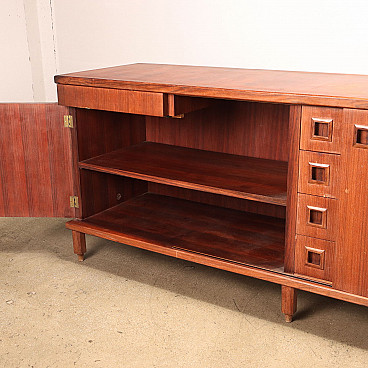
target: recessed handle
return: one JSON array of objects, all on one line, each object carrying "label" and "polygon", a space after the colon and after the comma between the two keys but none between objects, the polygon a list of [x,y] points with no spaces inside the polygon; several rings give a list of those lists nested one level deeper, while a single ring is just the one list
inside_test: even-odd
[{"label": "recessed handle", "polygon": [[329,183],[329,169],[330,165],[311,162],[308,163],[310,168],[309,173],[309,183],[316,184],[328,185]]},{"label": "recessed handle", "polygon": [[332,141],[332,139],[333,119],[312,118],[311,137],[312,141],[313,140]]},{"label": "recessed handle", "polygon": [[368,126],[354,124],[354,146],[360,148],[368,148]]},{"label": "recessed handle", "polygon": [[318,268],[322,270],[324,269],[325,263],[325,251],[320,249],[311,248],[312,247],[305,247],[306,252],[306,256],[305,263],[308,266]]},{"label": "recessed handle", "polygon": [[308,225],[310,225],[322,228],[326,228],[327,226],[327,208],[318,207],[310,206],[307,205],[308,217],[308,222],[307,220]]}]

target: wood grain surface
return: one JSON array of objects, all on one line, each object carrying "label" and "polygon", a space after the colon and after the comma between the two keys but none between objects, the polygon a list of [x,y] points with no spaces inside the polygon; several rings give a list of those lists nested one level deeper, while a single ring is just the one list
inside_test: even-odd
[{"label": "wood grain surface", "polygon": [[368,109],[368,75],[355,75],[285,71],[210,67],[155,64],[131,64],[120,66],[60,75],[55,77],[55,82],[62,84],[156,92],[171,93],[181,95],[200,96],[220,98],[311,105],[345,107]]},{"label": "wood grain surface", "polygon": [[169,185],[173,185],[190,189],[194,189],[241,198],[286,206],[286,190],[287,162],[254,158],[186,148],[149,142],[145,142],[86,160],[80,163],[81,168],[115,174]]},{"label": "wood grain surface", "polygon": [[74,181],[72,173],[71,132],[69,128],[65,128],[63,122],[63,116],[68,113],[68,109],[54,104],[0,104],[0,189],[0,215],[5,216],[48,217],[75,217],[75,209],[70,207],[69,197],[74,195]]},{"label": "wood grain surface", "polygon": [[334,286],[339,289],[361,295],[368,296],[368,228],[367,224],[368,214],[368,150],[364,148],[354,145],[355,135],[355,125],[368,126],[368,112],[349,109],[344,109],[344,125],[342,153],[341,158],[342,162],[340,174],[341,188],[339,202],[339,214],[341,226],[339,228],[339,241],[337,242],[336,259],[336,280]]},{"label": "wood grain surface", "polygon": [[237,211],[154,194],[148,193],[125,202],[84,220],[80,224],[82,233],[84,224],[90,224],[112,234],[117,233],[124,237],[126,244],[145,248],[145,243],[155,246],[157,252],[161,248],[175,248],[241,263],[274,270],[283,270],[284,235],[284,221],[280,219]]}]

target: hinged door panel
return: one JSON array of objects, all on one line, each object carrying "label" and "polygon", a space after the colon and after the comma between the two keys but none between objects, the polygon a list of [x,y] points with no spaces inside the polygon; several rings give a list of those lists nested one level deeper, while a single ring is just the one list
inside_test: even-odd
[{"label": "hinged door panel", "polygon": [[75,208],[70,207],[70,196],[74,196],[72,168],[71,139],[71,128],[64,126],[64,115],[68,114],[68,108],[54,104],[22,104],[10,103],[0,105],[0,216],[41,217],[75,217]]}]

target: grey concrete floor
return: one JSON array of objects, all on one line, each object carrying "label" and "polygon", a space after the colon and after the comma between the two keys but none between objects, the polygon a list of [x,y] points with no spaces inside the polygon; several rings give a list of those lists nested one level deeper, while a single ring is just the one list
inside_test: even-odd
[{"label": "grey concrete floor", "polygon": [[227,367],[368,367],[368,308],[304,292],[299,293],[296,320],[291,324],[285,324],[280,309],[280,286],[156,254],[92,237],[87,237],[88,255],[83,263],[78,263],[72,252],[71,233],[64,228],[64,219],[35,219],[1,218],[0,226],[0,367],[141,367]]}]

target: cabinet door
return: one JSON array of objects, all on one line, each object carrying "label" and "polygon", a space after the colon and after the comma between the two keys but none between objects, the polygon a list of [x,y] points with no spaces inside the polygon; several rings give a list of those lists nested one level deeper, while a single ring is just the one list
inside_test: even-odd
[{"label": "cabinet door", "polygon": [[356,294],[368,297],[368,111],[351,109],[344,109],[344,126],[342,152],[341,156],[342,164],[340,169],[341,191],[339,201],[339,212],[340,216],[339,237],[337,242],[336,257],[336,279],[334,286],[339,289]]},{"label": "cabinet door", "polygon": [[0,105],[0,216],[39,217],[75,217],[75,208],[70,208],[70,196],[74,196],[74,190],[71,147],[71,139],[72,129],[64,127],[63,118],[68,112],[67,108],[53,104],[25,104],[8,103]]}]

